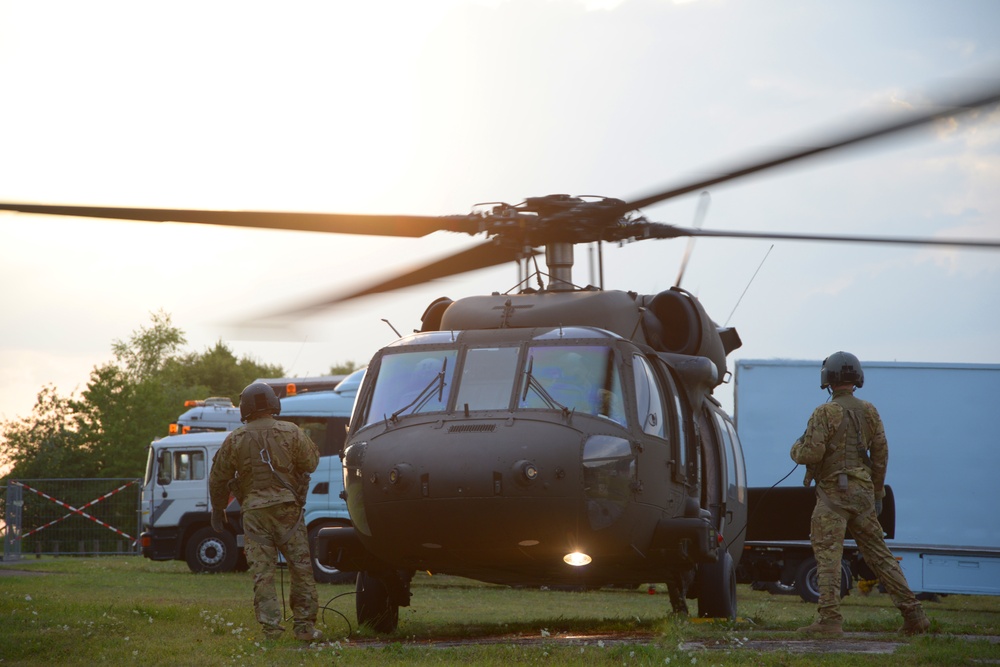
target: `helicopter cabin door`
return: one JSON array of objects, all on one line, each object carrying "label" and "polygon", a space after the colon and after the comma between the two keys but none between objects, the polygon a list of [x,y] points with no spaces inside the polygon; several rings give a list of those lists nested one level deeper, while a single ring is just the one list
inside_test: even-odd
[{"label": "helicopter cabin door", "polygon": [[[709,497],[709,508],[717,518],[721,518],[720,530],[731,554],[742,551],[743,529],[747,519],[747,498],[745,464],[739,439],[732,421],[718,407],[706,406],[702,413],[703,451],[706,457],[705,470],[718,471],[718,475],[707,475],[706,486],[719,482]],[[708,454],[716,458],[712,465],[707,462]]]},{"label": "helicopter cabin door", "polygon": [[692,449],[691,425],[687,417],[690,413],[670,369],[659,359],[649,359],[637,354],[633,359],[638,417],[644,436],[653,438],[643,457],[646,471],[653,470],[658,471],[647,479],[651,502],[663,508],[669,516],[676,516],[683,510],[685,498],[696,489],[696,477],[697,455]]},{"label": "helicopter cabin door", "polygon": [[741,551],[745,533],[743,529],[747,521],[747,496],[745,463],[741,446],[734,423],[722,410],[713,412],[723,440],[726,459],[727,479],[726,490],[726,524],[722,534],[735,561]]}]

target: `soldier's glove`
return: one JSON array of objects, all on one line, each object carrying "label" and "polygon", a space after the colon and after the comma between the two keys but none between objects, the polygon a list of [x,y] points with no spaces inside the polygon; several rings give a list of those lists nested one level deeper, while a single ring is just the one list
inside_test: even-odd
[{"label": "soldier's glove", "polygon": [[224,508],[213,508],[211,512],[211,526],[214,531],[218,533],[223,533],[225,530],[224,526],[228,523]]},{"label": "soldier's glove", "polygon": [[882,499],[876,499],[875,502],[875,508],[876,516],[878,516],[882,513],[883,503]]}]

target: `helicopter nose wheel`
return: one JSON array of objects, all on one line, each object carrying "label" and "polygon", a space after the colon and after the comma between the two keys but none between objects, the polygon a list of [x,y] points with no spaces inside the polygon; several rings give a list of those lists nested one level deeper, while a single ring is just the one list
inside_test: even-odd
[{"label": "helicopter nose wheel", "polygon": [[359,625],[366,625],[376,632],[384,634],[394,632],[398,626],[399,606],[409,606],[411,573],[408,577],[402,571],[391,571],[374,573],[365,571],[359,571],[356,582],[356,614]]}]

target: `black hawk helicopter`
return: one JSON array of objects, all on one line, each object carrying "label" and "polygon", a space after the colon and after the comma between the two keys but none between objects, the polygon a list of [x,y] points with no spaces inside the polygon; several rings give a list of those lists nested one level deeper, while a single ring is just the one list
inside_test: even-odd
[{"label": "black hawk helicopter", "polygon": [[315,547],[325,565],[357,573],[357,617],[380,632],[397,628],[399,607],[410,604],[410,580],[417,569],[509,585],[595,586],[666,582],[688,587],[701,616],[736,618],[736,577],[747,516],[743,455],[734,425],[712,393],[727,376],[726,356],[742,344],[735,329],[717,326],[694,296],[678,286],[654,295],[574,285],[572,278],[575,244],[705,236],[1000,248],[1000,241],[712,231],[651,222],[637,212],[644,207],[788,163],[899,132],[999,102],[1000,89],[938,106],[935,110],[851,132],[817,146],[776,155],[635,200],[554,195],[482,206],[470,214],[445,217],[121,208],[0,203],[2,211],[145,221],[167,221],[417,238],[441,230],[487,236],[485,242],[417,270],[311,306],[306,310],[511,261],[519,261],[526,277],[542,246],[547,270],[534,288],[524,277],[511,292],[433,301],[424,313],[420,330],[378,351],[368,365],[343,450],[345,495],[354,527],[322,529]]}]

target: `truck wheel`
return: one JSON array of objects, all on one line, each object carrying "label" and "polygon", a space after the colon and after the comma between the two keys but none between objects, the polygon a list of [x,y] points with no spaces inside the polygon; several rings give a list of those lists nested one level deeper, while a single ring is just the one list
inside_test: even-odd
[{"label": "truck wheel", "polygon": [[186,561],[191,571],[197,573],[206,572],[211,573],[232,571],[235,567],[238,556],[236,542],[234,536],[227,531],[220,534],[206,526],[196,531],[187,542],[185,551]]},{"label": "truck wheel", "polygon": [[379,633],[392,633],[398,626],[398,615],[399,607],[391,601],[388,587],[381,579],[366,572],[358,572],[356,587],[356,611],[358,623],[362,625],[367,625]]},{"label": "truck wheel", "polygon": [[[795,589],[804,602],[817,603],[819,599],[817,563],[814,557],[808,557],[798,567],[795,579]],[[841,586],[840,597],[842,598],[848,595],[851,587],[852,575],[850,567],[846,560],[841,561]]]},{"label": "truck wheel", "polygon": [[729,553],[724,550],[716,563],[703,563],[698,565],[698,617],[736,619],[737,610],[736,595],[736,579],[734,563]]},{"label": "truck wheel", "polygon": [[318,523],[309,528],[308,537],[312,566],[314,578],[317,583],[344,584],[354,580],[356,576],[356,572],[343,572],[336,568],[323,565],[318,557],[315,546],[318,532],[321,528],[338,525],[331,523]]}]

